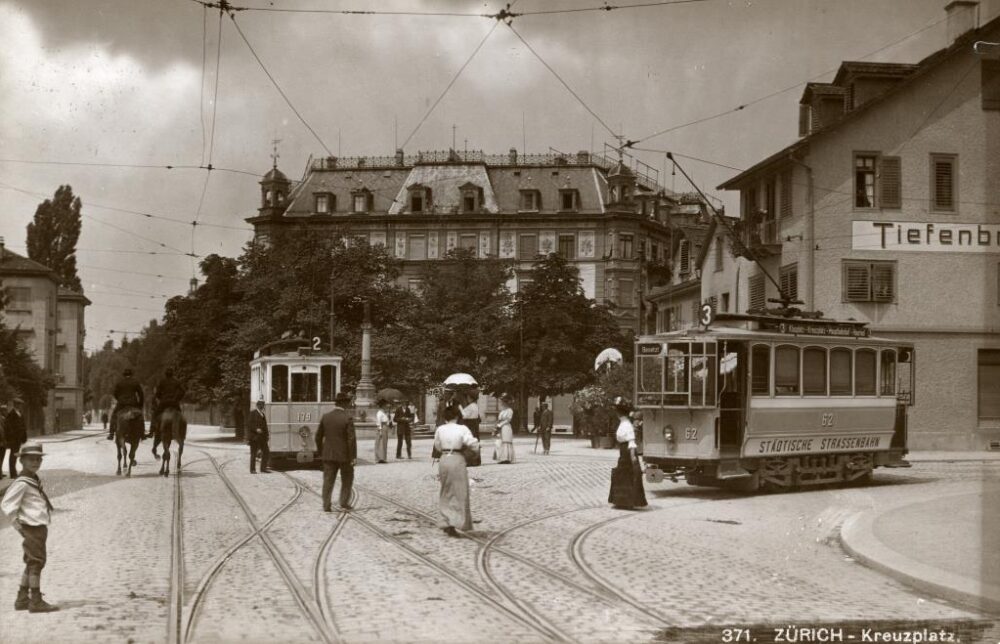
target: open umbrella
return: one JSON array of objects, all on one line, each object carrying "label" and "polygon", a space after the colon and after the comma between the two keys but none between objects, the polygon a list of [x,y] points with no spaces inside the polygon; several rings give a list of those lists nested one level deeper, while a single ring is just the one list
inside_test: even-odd
[{"label": "open umbrella", "polygon": [[383,399],[390,401],[398,401],[402,399],[403,395],[398,389],[392,388],[384,388],[386,389],[379,390],[376,395],[376,400]]},{"label": "open umbrella", "polygon": [[474,386],[478,385],[477,381],[470,375],[466,373],[456,373],[451,375],[444,381],[444,385],[449,386],[460,386],[458,385]]},{"label": "open umbrella", "polygon": [[623,358],[621,352],[613,348],[607,348],[599,353],[595,360],[594,369],[597,370],[604,364],[609,362],[622,364]]}]

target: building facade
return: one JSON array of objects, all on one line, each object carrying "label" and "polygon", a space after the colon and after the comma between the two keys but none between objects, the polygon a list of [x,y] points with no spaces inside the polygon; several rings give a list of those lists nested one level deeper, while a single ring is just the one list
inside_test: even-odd
[{"label": "building facade", "polygon": [[[874,334],[915,343],[917,380],[910,417],[910,446],[919,449],[1000,449],[1000,141],[1000,61],[977,56],[973,42],[1000,40],[1000,18],[979,27],[977,3],[960,0],[947,6],[951,44],[916,64],[844,62],[832,83],[809,83],[800,102],[799,140],[719,186],[741,192],[741,215],[737,233],[745,247],[744,257],[728,271],[740,274],[735,305],[740,312],[765,308],[768,299],[784,296],[830,318],[865,320]],[[719,297],[725,281],[704,282],[702,298]]]},{"label": "building facade", "polygon": [[47,404],[43,407],[25,409],[29,434],[36,435],[80,427],[85,408],[84,399],[83,356],[85,307],[91,303],[84,295],[60,288],[56,274],[45,266],[6,249],[0,238],[0,284],[8,295],[8,304],[4,312],[6,326],[21,337],[40,367],[54,376],[57,386],[49,392]]}]

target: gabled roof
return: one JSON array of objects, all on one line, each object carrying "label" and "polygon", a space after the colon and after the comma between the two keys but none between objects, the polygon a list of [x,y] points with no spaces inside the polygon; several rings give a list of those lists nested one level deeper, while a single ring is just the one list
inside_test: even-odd
[{"label": "gabled roof", "polygon": [[846,93],[846,88],[832,83],[823,83],[811,82],[806,84],[806,87],[800,100],[800,104],[812,103],[812,96],[826,96],[843,97]]},{"label": "gabled roof", "polygon": [[842,85],[851,77],[860,75],[904,78],[918,69],[918,64],[859,61],[843,61],[833,81],[833,85]]},{"label": "gabled roof", "polygon": [[1000,27],[1000,15],[979,28],[971,30],[954,41],[950,46],[932,53],[915,65],[886,63],[843,62],[834,82],[841,80],[847,75],[864,70],[880,70],[887,75],[902,75],[905,67],[910,69],[900,81],[880,95],[864,103],[841,117],[796,141],[721,184],[715,189],[724,190],[737,189],[743,181],[793,154],[821,136],[838,128],[875,108],[889,98],[900,92],[936,69],[947,60],[961,52],[972,55],[972,42],[982,39],[984,34]]},{"label": "gabled roof", "polygon": [[0,275],[7,274],[32,274],[50,276],[55,282],[56,278],[55,273],[49,267],[4,248],[0,257]]},{"label": "gabled roof", "polygon": [[83,294],[60,286],[57,291],[57,297],[58,301],[79,301],[83,302],[85,307],[93,303]]}]

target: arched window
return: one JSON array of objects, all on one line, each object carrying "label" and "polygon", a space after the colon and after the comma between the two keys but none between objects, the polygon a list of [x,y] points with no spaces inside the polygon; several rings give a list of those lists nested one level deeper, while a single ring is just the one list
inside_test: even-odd
[{"label": "arched window", "polygon": [[752,383],[751,387],[752,395],[759,396],[768,396],[770,393],[770,378],[771,364],[770,345],[758,344],[753,346],[752,351]]},{"label": "arched window", "polygon": [[876,352],[872,349],[858,349],[855,353],[855,394],[860,396],[865,395],[872,396],[876,395]]},{"label": "arched window", "polygon": [[775,348],[775,396],[796,396],[800,394],[800,373],[799,348],[791,345],[782,345]]},{"label": "arched window", "polygon": [[850,349],[846,348],[835,348],[830,351],[830,396],[849,396],[853,394],[852,363],[852,353]]},{"label": "arched window", "polygon": [[816,395],[825,396],[827,392],[827,353],[824,347],[806,347],[803,352],[803,391],[805,395]]}]

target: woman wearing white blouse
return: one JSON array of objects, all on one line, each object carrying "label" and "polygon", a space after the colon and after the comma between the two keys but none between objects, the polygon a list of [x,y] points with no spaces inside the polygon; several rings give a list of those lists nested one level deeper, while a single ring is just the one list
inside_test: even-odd
[{"label": "woman wearing white blouse", "polygon": [[465,457],[462,450],[466,448],[478,449],[478,442],[473,436],[468,427],[455,422],[459,415],[457,408],[449,405],[443,412],[444,424],[435,429],[434,448],[441,453],[439,464],[440,489],[439,496],[439,525],[449,536],[459,536],[457,530],[471,530],[472,526],[468,476]]},{"label": "woman wearing white blouse", "polygon": [[634,426],[629,418],[630,406],[623,398],[619,397],[615,399],[615,408],[619,417],[619,424],[616,434],[616,439],[620,453],[617,467],[613,469],[609,500],[615,507],[626,509],[632,509],[636,507],[645,507],[647,503],[642,482],[642,470],[638,460],[636,438]]},{"label": "woman wearing white blouse", "polygon": [[385,463],[387,458],[387,451],[389,428],[391,421],[388,412],[388,401],[384,399],[377,400],[378,410],[376,414],[377,431],[374,450],[376,463]]},{"label": "woman wearing white blouse", "polygon": [[513,411],[511,407],[512,398],[506,394],[500,398],[500,405],[501,409],[497,421],[496,432],[499,436],[499,443],[497,447],[496,459],[501,464],[507,464],[515,462],[512,425]]}]

